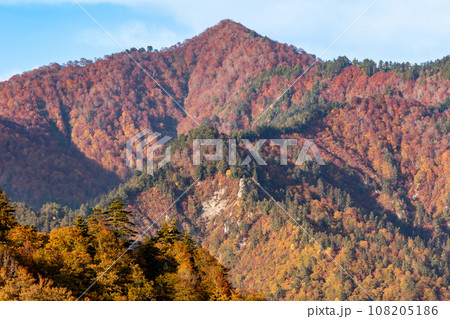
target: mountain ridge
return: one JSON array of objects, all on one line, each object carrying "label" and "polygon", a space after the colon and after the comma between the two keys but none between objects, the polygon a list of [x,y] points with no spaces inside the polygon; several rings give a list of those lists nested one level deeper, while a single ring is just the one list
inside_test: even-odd
[{"label": "mountain ridge", "polygon": [[[37,128],[50,132],[57,130],[85,156],[122,180],[130,176],[130,170],[124,166],[124,146],[126,140],[141,130],[147,128],[172,136],[184,133],[197,126],[148,76],[123,53],[116,53],[93,63],[84,59],[61,66],[54,64],[14,77],[9,81],[0,83],[0,116],[29,129]],[[129,52],[198,122],[213,120],[219,131],[229,133],[236,130],[249,128],[251,123],[270,107],[274,100],[314,61],[316,57],[294,47],[273,41],[231,20],[224,20],[194,38],[160,52],[141,52],[135,51]],[[344,63],[343,69],[338,71],[326,70],[330,64],[320,61],[287,92],[287,100],[273,106],[259,124],[266,123],[274,117],[280,117],[288,111],[295,112],[296,108],[291,106],[302,104],[305,92],[312,89],[317,80],[323,83],[320,95],[327,101],[350,101],[354,98],[383,94],[387,91],[400,92],[401,99],[414,100],[423,105],[435,105],[444,101],[450,89],[449,82],[438,77],[424,74],[416,80],[402,80],[402,75],[392,71],[379,71],[369,76],[358,66]],[[16,175],[7,173],[0,181],[16,200],[24,200],[36,206],[42,205],[44,201],[29,199],[40,197],[39,191],[22,197],[20,187],[11,187],[9,181]],[[55,185],[63,185],[72,182],[70,179],[55,181]],[[64,197],[56,196],[52,200],[70,204]],[[96,196],[102,192],[94,187],[87,192]],[[102,172],[94,177],[100,179],[104,178]]]}]

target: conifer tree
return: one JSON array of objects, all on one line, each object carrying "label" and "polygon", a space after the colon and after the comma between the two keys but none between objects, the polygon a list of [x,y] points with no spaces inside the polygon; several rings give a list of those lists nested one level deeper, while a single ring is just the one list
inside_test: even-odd
[{"label": "conifer tree", "polygon": [[82,235],[85,236],[87,236],[88,232],[88,228],[86,220],[80,215],[79,214],[73,224],[75,228],[80,230]]},{"label": "conifer tree", "polygon": [[5,194],[0,187],[0,241],[5,241],[6,236],[9,231],[18,224],[16,219],[14,215],[15,209],[8,200]]},{"label": "conifer tree", "polygon": [[136,233],[133,228],[136,226],[130,221],[131,213],[124,208],[126,208],[122,202],[118,200],[114,200],[111,204],[109,208],[104,212],[105,220],[110,228],[118,238],[128,238]]},{"label": "conifer tree", "polygon": [[194,240],[192,238],[189,233],[185,233],[183,237],[182,243],[187,247],[188,247],[189,251],[193,252],[196,248],[196,244]]},{"label": "conifer tree", "polygon": [[107,209],[97,208],[99,207],[94,208],[93,213],[89,218],[90,222],[98,223],[99,221],[103,221],[107,227],[113,231],[117,238],[122,238],[126,239],[136,234],[134,230],[135,225],[130,220],[131,212],[127,211],[122,201],[118,200],[114,200],[111,204]]},{"label": "conifer tree", "polygon": [[181,234],[178,230],[176,224],[177,223],[176,219],[173,219],[169,226],[165,221],[161,228],[158,232],[157,235],[157,239],[159,242],[171,244],[180,239]]}]

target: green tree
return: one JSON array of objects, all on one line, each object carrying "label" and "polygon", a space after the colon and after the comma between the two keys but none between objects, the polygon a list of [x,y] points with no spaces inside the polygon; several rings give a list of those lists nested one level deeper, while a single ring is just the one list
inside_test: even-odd
[{"label": "green tree", "polygon": [[194,169],[194,179],[202,179],[204,176],[204,170],[202,165],[196,165]]},{"label": "green tree", "polygon": [[127,239],[136,234],[134,230],[135,225],[130,220],[132,213],[127,211],[122,201],[118,200],[114,200],[111,204],[106,210],[99,208],[94,208],[94,213],[89,220],[93,221],[97,221],[102,220],[109,229],[115,234],[117,238]]},{"label": "green tree", "polygon": [[351,64],[348,58],[344,56],[341,56],[334,60],[326,63],[326,73],[328,78],[332,78],[340,73],[347,67],[351,65]]},{"label": "green tree", "polygon": [[175,218],[174,220],[172,220],[170,224],[164,223],[161,228],[158,232],[157,235],[156,240],[163,243],[169,243],[171,244],[181,239],[182,234],[178,231],[177,226],[177,222]]},{"label": "green tree", "polygon": [[364,59],[363,62],[358,65],[369,77],[376,73],[378,71],[376,63],[372,60],[368,59]]},{"label": "green tree", "polygon": [[88,235],[88,228],[86,220],[80,215],[79,214],[73,224],[76,229],[80,230],[80,232],[84,237]]},{"label": "green tree", "polygon": [[225,174],[228,168],[228,167],[227,163],[223,160],[219,161],[216,165],[217,171],[222,174]]},{"label": "green tree", "polygon": [[12,205],[8,200],[5,193],[0,187],[0,241],[6,241],[6,236],[10,230],[14,227],[18,225],[17,221],[14,215],[15,209]]},{"label": "green tree", "polygon": [[131,236],[137,234],[134,230],[135,225],[130,220],[131,212],[126,210],[124,205],[121,201],[117,200],[112,202],[110,206],[106,211],[106,215],[107,223],[115,235],[119,238],[128,238]]}]

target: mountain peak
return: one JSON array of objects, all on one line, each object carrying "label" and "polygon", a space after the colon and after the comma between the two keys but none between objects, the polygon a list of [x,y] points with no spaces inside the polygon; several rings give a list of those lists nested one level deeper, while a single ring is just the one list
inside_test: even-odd
[{"label": "mountain peak", "polygon": [[212,27],[207,29],[204,33],[211,34],[221,33],[228,34],[243,34],[241,35],[252,33],[258,34],[256,32],[246,27],[240,23],[234,21],[229,19],[224,19],[219,22],[219,23]]},{"label": "mountain peak", "polygon": [[223,29],[241,29],[250,31],[249,29],[240,23],[234,21],[230,19],[225,19],[223,20],[222,20],[215,26],[212,28]]}]

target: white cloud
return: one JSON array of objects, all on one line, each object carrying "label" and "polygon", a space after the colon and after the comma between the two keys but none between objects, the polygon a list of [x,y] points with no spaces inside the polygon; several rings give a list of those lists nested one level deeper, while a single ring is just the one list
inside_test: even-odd
[{"label": "white cloud", "polygon": [[[149,28],[145,22],[132,20],[122,24],[108,31],[115,40],[124,48],[137,47],[137,48],[142,47],[146,48],[149,44],[155,48],[167,47],[172,45],[178,41],[178,37],[176,33],[164,27],[154,28]],[[78,40],[84,44],[109,47],[117,45],[99,28],[93,27],[91,28],[83,30],[79,33]]]}]

